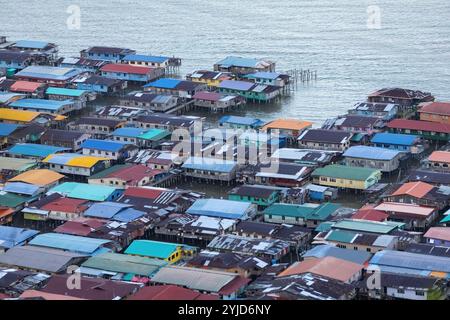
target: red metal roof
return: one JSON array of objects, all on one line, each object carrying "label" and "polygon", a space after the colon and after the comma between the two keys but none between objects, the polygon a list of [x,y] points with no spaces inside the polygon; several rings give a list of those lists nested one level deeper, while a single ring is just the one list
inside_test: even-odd
[{"label": "red metal roof", "polygon": [[222,95],[218,93],[202,91],[197,93],[192,97],[195,99],[211,101],[218,101],[221,99]]},{"label": "red metal roof", "polygon": [[162,172],[158,170],[151,169],[144,165],[134,165],[132,166],[123,168],[108,175],[107,178],[117,178],[126,181],[128,185],[136,185],[138,182],[147,177],[152,177]]},{"label": "red metal roof", "polygon": [[15,92],[22,92],[33,93],[43,85],[42,83],[39,83],[27,81],[17,81],[10,87],[10,91]]},{"label": "red metal roof", "polygon": [[81,277],[81,284],[80,289],[75,290],[68,287],[67,283],[69,275],[53,275],[45,287],[41,291],[49,293],[74,297],[91,300],[110,300],[120,298],[124,298],[135,293],[138,288],[138,284],[133,284],[103,279]]},{"label": "red metal roof", "polygon": [[431,102],[423,104],[419,111],[419,113],[428,113],[442,115],[450,115],[450,102]]},{"label": "red metal roof", "polygon": [[134,66],[126,64],[107,64],[101,68],[101,71],[106,72],[114,72],[127,73],[145,75],[152,71],[153,68],[148,67],[144,67]]},{"label": "red metal roof", "polygon": [[400,129],[404,129],[415,130],[435,132],[444,133],[450,133],[450,124],[444,124],[435,122],[415,120],[399,119],[395,119],[388,123],[388,128]]},{"label": "red metal roof", "polygon": [[450,163],[450,152],[448,151],[435,151],[429,156],[428,160],[432,162],[439,162],[446,163]]},{"label": "red metal roof", "polygon": [[164,190],[151,188],[144,188],[132,187],[125,190],[124,195],[126,196],[142,198],[156,199],[159,196],[164,192]]},{"label": "red metal roof", "polygon": [[83,200],[68,198],[60,198],[56,200],[49,203],[48,203],[40,208],[42,210],[51,211],[55,211],[71,213],[80,213],[84,212],[88,208],[85,204],[88,202],[84,200]]},{"label": "red metal roof", "polygon": [[450,241],[450,228],[448,227],[431,227],[424,235],[425,238],[441,240],[448,241]]},{"label": "red metal roof", "polygon": [[54,231],[58,233],[62,233],[66,234],[82,236],[87,236],[97,229],[105,225],[106,222],[94,219],[84,219],[86,220],[74,221],[69,221],[56,228]]},{"label": "red metal roof", "polygon": [[240,276],[238,276],[233,280],[223,287],[219,292],[219,294],[224,295],[229,295],[236,292],[247,285],[251,280]]},{"label": "red metal roof", "polygon": [[131,296],[128,300],[187,300],[218,300],[219,297],[217,296],[206,294],[202,294],[199,292],[185,288],[180,287],[173,285],[165,285],[163,286],[155,286],[145,287],[140,290],[135,294]]},{"label": "red metal roof", "polygon": [[434,188],[434,186],[427,183],[422,182],[418,181],[419,182],[411,182],[403,184],[403,185],[392,194],[393,196],[402,195],[409,195],[413,197],[419,198],[419,199],[424,197],[427,194]]},{"label": "red metal roof", "polygon": [[371,209],[359,209],[352,217],[352,219],[368,220],[371,221],[384,222],[389,216],[389,215],[382,211]]}]

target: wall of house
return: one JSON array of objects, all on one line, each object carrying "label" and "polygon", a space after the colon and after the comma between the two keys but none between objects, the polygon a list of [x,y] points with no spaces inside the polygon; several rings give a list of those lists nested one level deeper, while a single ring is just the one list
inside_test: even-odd
[{"label": "wall of house", "polygon": [[426,166],[429,168],[443,172],[450,172],[450,163],[438,162],[428,162]]},{"label": "wall of house", "polygon": [[340,144],[322,143],[306,141],[300,141],[302,140],[298,141],[299,147],[300,148],[308,148],[322,150],[326,150],[345,151],[350,145],[350,141]]},{"label": "wall of house", "polygon": [[368,182],[370,178],[364,181],[359,180],[345,179],[337,178],[333,178],[321,176],[322,177],[314,177],[313,179],[313,183],[328,186],[340,188],[355,189],[360,190],[364,190],[374,184],[379,180],[375,178],[372,182]]},{"label": "wall of house", "polygon": [[450,124],[450,116],[446,115],[430,114],[431,113],[420,112],[420,120],[427,121],[437,122],[439,123]]},{"label": "wall of house", "polygon": [[385,160],[377,160],[369,159],[355,158],[345,157],[344,161],[347,166],[352,166],[369,168],[378,169],[382,171],[383,172],[391,172],[397,170],[400,164],[399,157],[397,157],[393,158],[395,159],[383,161]]}]

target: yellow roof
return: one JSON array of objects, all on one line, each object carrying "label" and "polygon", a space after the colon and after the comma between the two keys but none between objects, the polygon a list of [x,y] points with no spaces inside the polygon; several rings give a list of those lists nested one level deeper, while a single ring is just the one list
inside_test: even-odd
[{"label": "yellow roof", "polygon": [[11,182],[22,182],[40,186],[43,186],[51,184],[65,177],[65,176],[56,172],[50,170],[44,169],[37,169],[35,170],[30,170],[18,175],[8,181]]},{"label": "yellow roof", "polygon": [[67,119],[67,116],[59,115],[55,115],[54,121],[55,119],[55,121],[59,121]]},{"label": "yellow roof", "polygon": [[[61,154],[51,154],[41,161],[47,163],[54,163],[59,165],[76,166],[74,167],[90,168],[94,166],[97,162],[105,160],[109,160],[111,159],[100,157],[90,156],[86,156],[78,154]],[[54,161],[50,161],[54,158],[58,158]]]},{"label": "yellow roof", "polygon": [[305,121],[293,119],[278,119],[273,121],[272,121],[264,126],[263,130],[274,129],[278,129],[297,130],[301,130],[306,129],[312,126],[312,122]]},{"label": "yellow roof", "polygon": [[445,278],[443,279],[447,278],[447,274],[448,275],[446,272],[442,272],[434,271],[430,273],[431,278],[432,277],[439,278]]},{"label": "yellow roof", "polygon": [[4,108],[0,108],[0,119],[2,120],[15,121],[25,122],[29,122],[33,120],[41,114],[38,112],[27,111],[21,110],[16,110]]},{"label": "yellow roof", "polygon": [[97,162],[105,160],[110,160],[106,158],[87,156],[80,156],[82,157],[77,157],[70,160],[66,163],[66,165],[80,167],[86,168],[90,168],[96,164]]}]

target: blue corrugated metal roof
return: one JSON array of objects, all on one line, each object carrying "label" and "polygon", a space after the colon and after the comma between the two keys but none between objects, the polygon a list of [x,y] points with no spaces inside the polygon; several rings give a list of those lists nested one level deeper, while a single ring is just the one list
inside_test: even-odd
[{"label": "blue corrugated metal roof", "polygon": [[145,87],[153,87],[165,89],[175,89],[180,82],[181,84],[181,80],[168,78],[162,78],[155,81],[149,83],[144,86]]},{"label": "blue corrugated metal roof", "polygon": [[40,157],[44,158],[51,154],[69,150],[70,149],[59,147],[46,145],[36,144],[29,144],[26,143],[22,144],[17,144],[12,147],[8,150],[8,153],[18,155],[36,157]]},{"label": "blue corrugated metal roof", "polygon": [[225,80],[221,82],[219,86],[221,88],[234,90],[247,91],[251,89],[255,84],[250,82],[233,80]]},{"label": "blue corrugated metal roof", "polygon": [[264,124],[264,122],[258,119],[249,117],[244,117],[229,115],[225,116],[223,116],[219,121],[220,124],[227,123],[243,125],[256,126],[260,126]]},{"label": "blue corrugated metal roof", "polygon": [[135,55],[128,55],[126,56],[121,60],[126,61],[137,61],[153,63],[162,63],[168,60],[169,58],[170,57],[161,56],[141,55],[137,54]]},{"label": "blue corrugated metal roof", "polygon": [[9,249],[16,246],[22,245],[29,239],[33,237],[39,233],[39,231],[30,229],[19,228],[7,226],[0,226],[0,247]]},{"label": "blue corrugated metal roof", "polygon": [[93,149],[107,151],[113,152],[117,152],[129,144],[127,143],[117,141],[107,140],[106,140],[89,139],[82,143],[81,148]]},{"label": "blue corrugated metal roof", "polygon": [[114,215],[112,219],[116,221],[123,222],[130,222],[140,218],[146,214],[145,212],[137,210],[133,208],[127,208]]},{"label": "blue corrugated metal roof", "polygon": [[89,209],[84,212],[84,216],[88,217],[92,217],[110,219],[115,215],[121,211],[127,208],[132,207],[132,205],[122,204],[124,203],[108,202],[102,202],[100,203],[96,203],[92,205]]},{"label": "blue corrugated metal roof", "polygon": [[225,218],[230,219],[239,219],[246,218],[247,211],[252,207],[252,203],[237,201],[218,199],[198,199],[185,213],[191,214]]},{"label": "blue corrugated metal roof", "polygon": [[35,185],[30,184],[21,182],[9,182],[4,186],[3,191],[5,191],[11,193],[27,195],[33,195],[38,191],[40,187]]},{"label": "blue corrugated metal roof", "polygon": [[0,136],[5,137],[3,136],[8,136],[12,133],[19,127],[20,127],[19,125],[15,124],[4,123],[0,123]]},{"label": "blue corrugated metal roof", "polygon": [[237,164],[235,161],[225,160],[213,158],[191,157],[185,161],[182,168],[187,169],[205,170],[210,171],[219,172],[223,172],[227,173],[233,170]]},{"label": "blue corrugated metal roof", "polygon": [[46,94],[51,95],[58,95],[75,97],[79,97],[86,93],[88,91],[75,89],[60,88],[54,87],[50,87],[46,90]]},{"label": "blue corrugated metal roof", "polygon": [[280,76],[280,73],[274,72],[258,72],[250,74],[249,74],[245,76],[245,78],[256,79],[260,78],[263,79],[275,80],[276,79]]},{"label": "blue corrugated metal roof", "polygon": [[12,99],[18,97],[26,97],[26,95],[22,94],[13,93],[7,92],[6,93],[0,92],[0,103],[2,103],[4,104],[8,102]]},{"label": "blue corrugated metal roof", "polygon": [[256,59],[250,58],[246,58],[234,56],[229,56],[224,59],[216,63],[219,65],[225,66],[225,67],[229,66],[233,66],[244,67],[253,68],[257,67],[257,66],[260,61]]},{"label": "blue corrugated metal roof", "polygon": [[349,261],[360,264],[364,264],[365,262],[369,261],[372,255],[370,253],[362,251],[357,251],[339,248],[334,246],[328,245],[319,245],[307,251],[307,252],[302,255],[304,257],[310,257],[321,258],[329,256]]},{"label": "blue corrugated metal roof", "polygon": [[10,104],[11,107],[23,108],[32,109],[39,109],[55,111],[67,105],[72,104],[73,104],[73,100],[66,100],[60,101],[56,100],[34,99],[20,99]]},{"label": "blue corrugated metal roof", "polygon": [[15,41],[15,46],[21,48],[42,49],[43,49],[49,45],[49,42],[30,40],[20,40],[16,42]]},{"label": "blue corrugated metal roof", "polygon": [[131,137],[136,138],[146,131],[140,128],[126,127],[123,128],[119,128],[115,130],[112,134],[114,136]]},{"label": "blue corrugated metal roof", "polygon": [[108,240],[83,237],[64,234],[52,233],[37,235],[34,239],[29,242],[30,245],[46,247],[60,249],[78,253],[82,253],[91,255],[96,254],[100,247],[112,241]]},{"label": "blue corrugated metal roof", "polygon": [[415,135],[400,134],[388,133],[378,133],[372,138],[371,142],[374,143],[392,144],[395,145],[412,146],[419,137]]},{"label": "blue corrugated metal roof", "polygon": [[391,160],[398,156],[401,152],[399,151],[383,148],[364,146],[355,146],[350,148],[344,153],[343,157],[349,157],[365,159],[386,160]]}]

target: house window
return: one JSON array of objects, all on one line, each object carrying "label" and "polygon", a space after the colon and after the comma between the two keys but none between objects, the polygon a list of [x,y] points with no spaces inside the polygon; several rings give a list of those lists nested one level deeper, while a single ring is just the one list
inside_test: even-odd
[{"label": "house window", "polygon": [[406,293],[404,292],[406,291],[402,288],[398,288],[397,291],[397,293],[402,294]]},{"label": "house window", "polygon": [[425,292],[423,291],[416,291],[416,295],[419,296],[425,296]]}]

